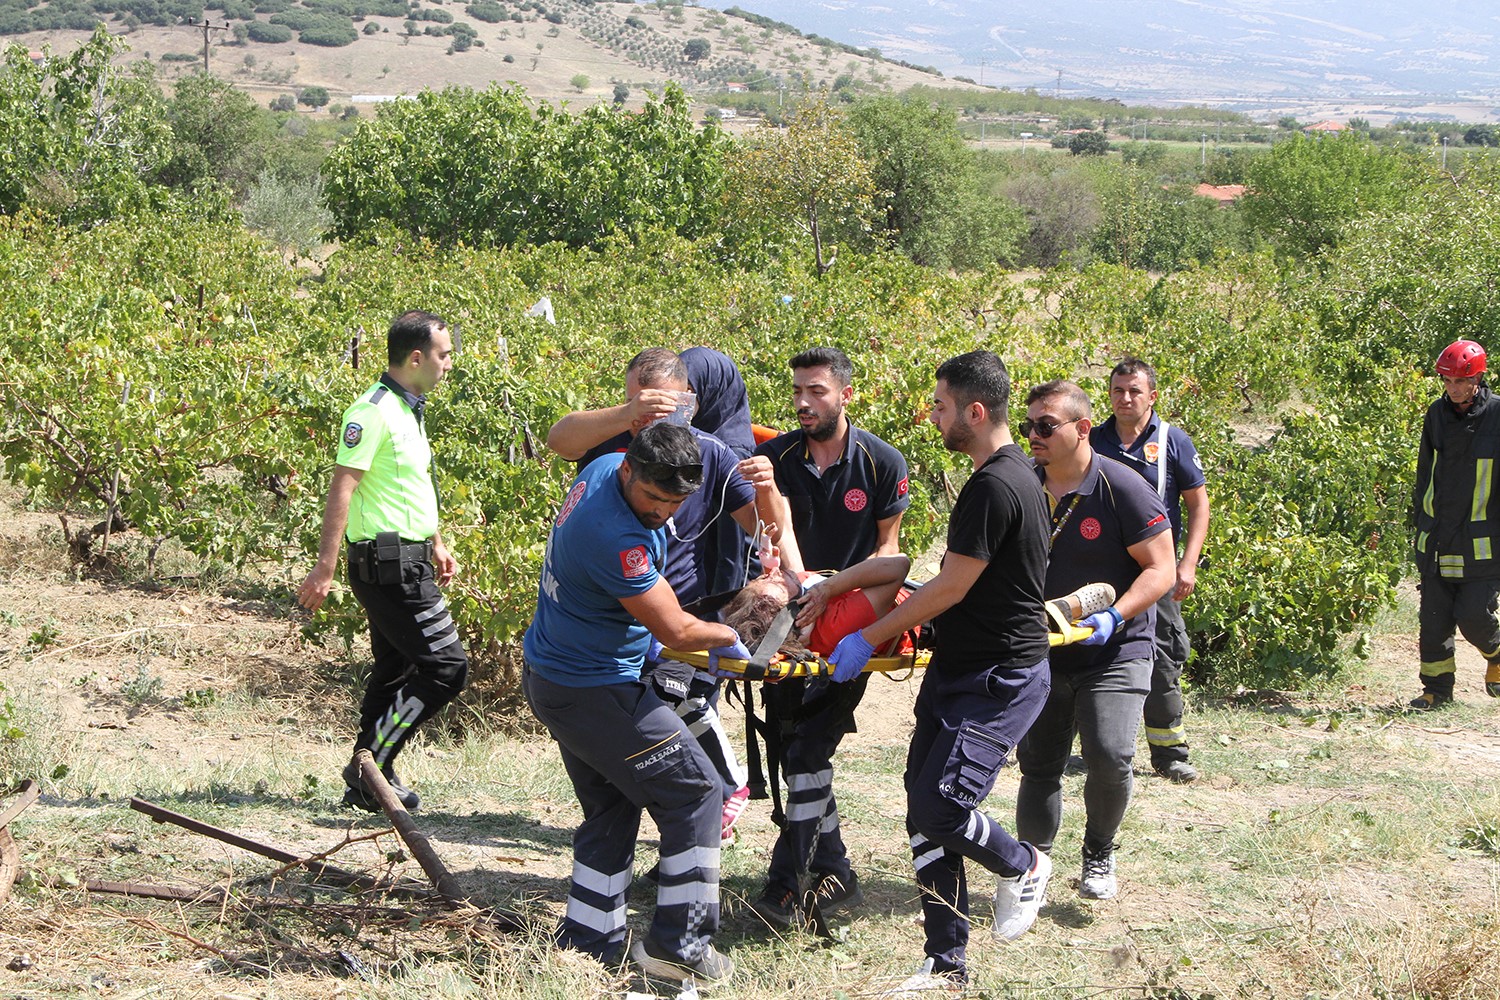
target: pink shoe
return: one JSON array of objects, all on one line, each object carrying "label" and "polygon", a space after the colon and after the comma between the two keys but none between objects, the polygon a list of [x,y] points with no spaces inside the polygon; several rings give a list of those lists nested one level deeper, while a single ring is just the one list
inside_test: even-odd
[{"label": "pink shoe", "polygon": [[733,828],[745,809],[750,794],[748,787],[741,787],[730,795],[724,804],[721,825],[721,842],[731,842],[734,837]]}]

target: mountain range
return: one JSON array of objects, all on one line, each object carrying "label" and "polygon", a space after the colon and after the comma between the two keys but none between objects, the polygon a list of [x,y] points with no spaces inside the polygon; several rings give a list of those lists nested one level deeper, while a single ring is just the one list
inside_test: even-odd
[{"label": "mountain range", "polygon": [[[1500,5],[1491,0],[1451,0],[1419,4],[1378,0],[1062,0],[1035,6],[974,0],[738,0],[742,8],[839,41],[987,84],[1071,96],[1113,97],[1128,102],[1198,101],[1273,105],[1281,101],[1370,101],[1405,104],[1500,102]],[[723,9],[736,4],[716,0],[703,5]]]}]

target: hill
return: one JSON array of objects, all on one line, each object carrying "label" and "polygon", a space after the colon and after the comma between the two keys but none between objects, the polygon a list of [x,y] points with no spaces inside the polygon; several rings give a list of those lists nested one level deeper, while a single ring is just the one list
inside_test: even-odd
[{"label": "hill", "polygon": [[[1179,100],[1310,116],[1343,108],[1349,114],[1383,108],[1393,112],[1484,121],[1500,112],[1500,16],[1489,5],[1454,2],[1414,5],[1387,0],[1226,0],[1213,4],[1157,0],[1062,0],[1051,4],[933,3],[928,0],[856,0],[806,4],[798,0],[754,0],[757,11],[858,46],[876,48],[886,56],[936,68],[990,85],[1152,104]],[[711,0],[714,6],[728,7],[735,0]]]},{"label": "hill", "polygon": [[[706,104],[731,81],[780,95],[810,89],[900,90],[917,83],[945,85],[941,76],[800,34],[795,29],[702,8],[651,4],[515,0],[471,4],[412,1],[407,17],[372,12],[394,9],[386,2],[354,0],[262,0],[252,9],[247,2],[224,0],[224,6],[206,11],[210,21],[230,28],[210,33],[209,69],[266,102],[313,85],[327,88],[335,105],[362,95],[396,95],[454,84],[479,89],[494,81],[519,84],[535,99],[579,101],[613,100],[616,84],[624,84],[635,97],[673,81]],[[121,10],[99,16],[131,45],[130,60],[151,60],[165,80],[201,69],[203,29],[178,23],[182,16],[202,17],[202,7],[160,8],[153,22]],[[309,44],[307,31],[292,29],[297,39],[273,44],[244,38],[250,25],[297,24],[295,16],[335,19],[356,37],[344,45]],[[87,37],[86,17],[61,28],[7,34],[6,39],[33,49],[70,50]],[[27,8],[24,0],[0,1],[0,31],[29,24],[63,0]],[[473,39],[465,50],[455,43],[454,25]]]}]

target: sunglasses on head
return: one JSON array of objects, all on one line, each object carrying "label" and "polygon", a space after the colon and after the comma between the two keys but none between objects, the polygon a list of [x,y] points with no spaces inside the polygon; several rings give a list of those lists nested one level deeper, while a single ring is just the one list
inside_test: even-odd
[{"label": "sunglasses on head", "polygon": [[702,463],[677,464],[641,459],[631,459],[632,465],[639,470],[640,475],[654,482],[662,482],[679,475],[690,481],[696,482],[701,481],[703,473]]},{"label": "sunglasses on head", "polygon": [[1084,418],[1080,417],[1056,423],[1050,423],[1044,420],[1034,421],[1028,418],[1021,421],[1018,426],[1021,435],[1029,438],[1034,430],[1040,438],[1050,438],[1059,427],[1076,422]]}]

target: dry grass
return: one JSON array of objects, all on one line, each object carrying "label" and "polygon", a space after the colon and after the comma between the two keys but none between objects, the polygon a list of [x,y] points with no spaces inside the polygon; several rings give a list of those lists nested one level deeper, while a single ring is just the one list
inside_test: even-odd
[{"label": "dry grass", "polygon": [[[10,492],[0,527],[0,679],[19,738],[0,739],[0,779],[40,778],[44,797],[13,824],[25,871],[11,899],[0,906],[0,967],[7,996],[42,997],[549,997],[618,996],[646,985],[624,971],[551,950],[546,934],[565,900],[576,806],[553,746],[519,724],[493,728],[461,709],[460,726],[426,734],[403,759],[403,773],[428,802],[418,821],[475,904],[516,909],[535,920],[535,934],[489,938],[461,919],[403,901],[376,899],[362,905],[422,910],[394,925],[350,909],[359,899],[313,885],[271,862],[128,810],[131,794],[305,856],[338,848],[336,865],[422,877],[377,819],[337,808],[357,686],[343,650],[306,645],[287,599],[237,597],[202,587],[171,592],[75,578],[59,555],[55,516],[21,510]],[[971,951],[974,996],[1194,998],[1494,997],[1500,994],[1500,871],[1493,848],[1500,825],[1500,710],[1482,694],[1482,669],[1467,651],[1460,657],[1460,706],[1434,717],[1392,712],[1413,687],[1414,620],[1408,608],[1388,619],[1371,659],[1320,691],[1217,700],[1197,695],[1188,726],[1204,781],[1181,788],[1142,773],[1122,837],[1120,897],[1097,904],[1076,897],[1082,775],[1069,776],[1057,874],[1035,930],[1009,946],[990,941],[982,911],[989,878],[971,871],[979,918]],[[759,890],[775,831],[758,803],[723,861],[724,919],[719,941],[739,966],[733,997],[872,997],[902,979],[920,959],[921,937],[901,818],[900,778],[913,694],[911,684],[877,683],[840,758],[840,804],[867,905],[833,921],[834,939],[770,932],[743,904]],[[137,880],[229,894],[220,907],[101,896],[81,888],[88,879]],[[1003,820],[1013,808],[1016,774],[1005,772],[990,807]],[[637,886],[630,921],[640,928],[653,899]],[[654,855],[647,826],[640,868]]]}]

